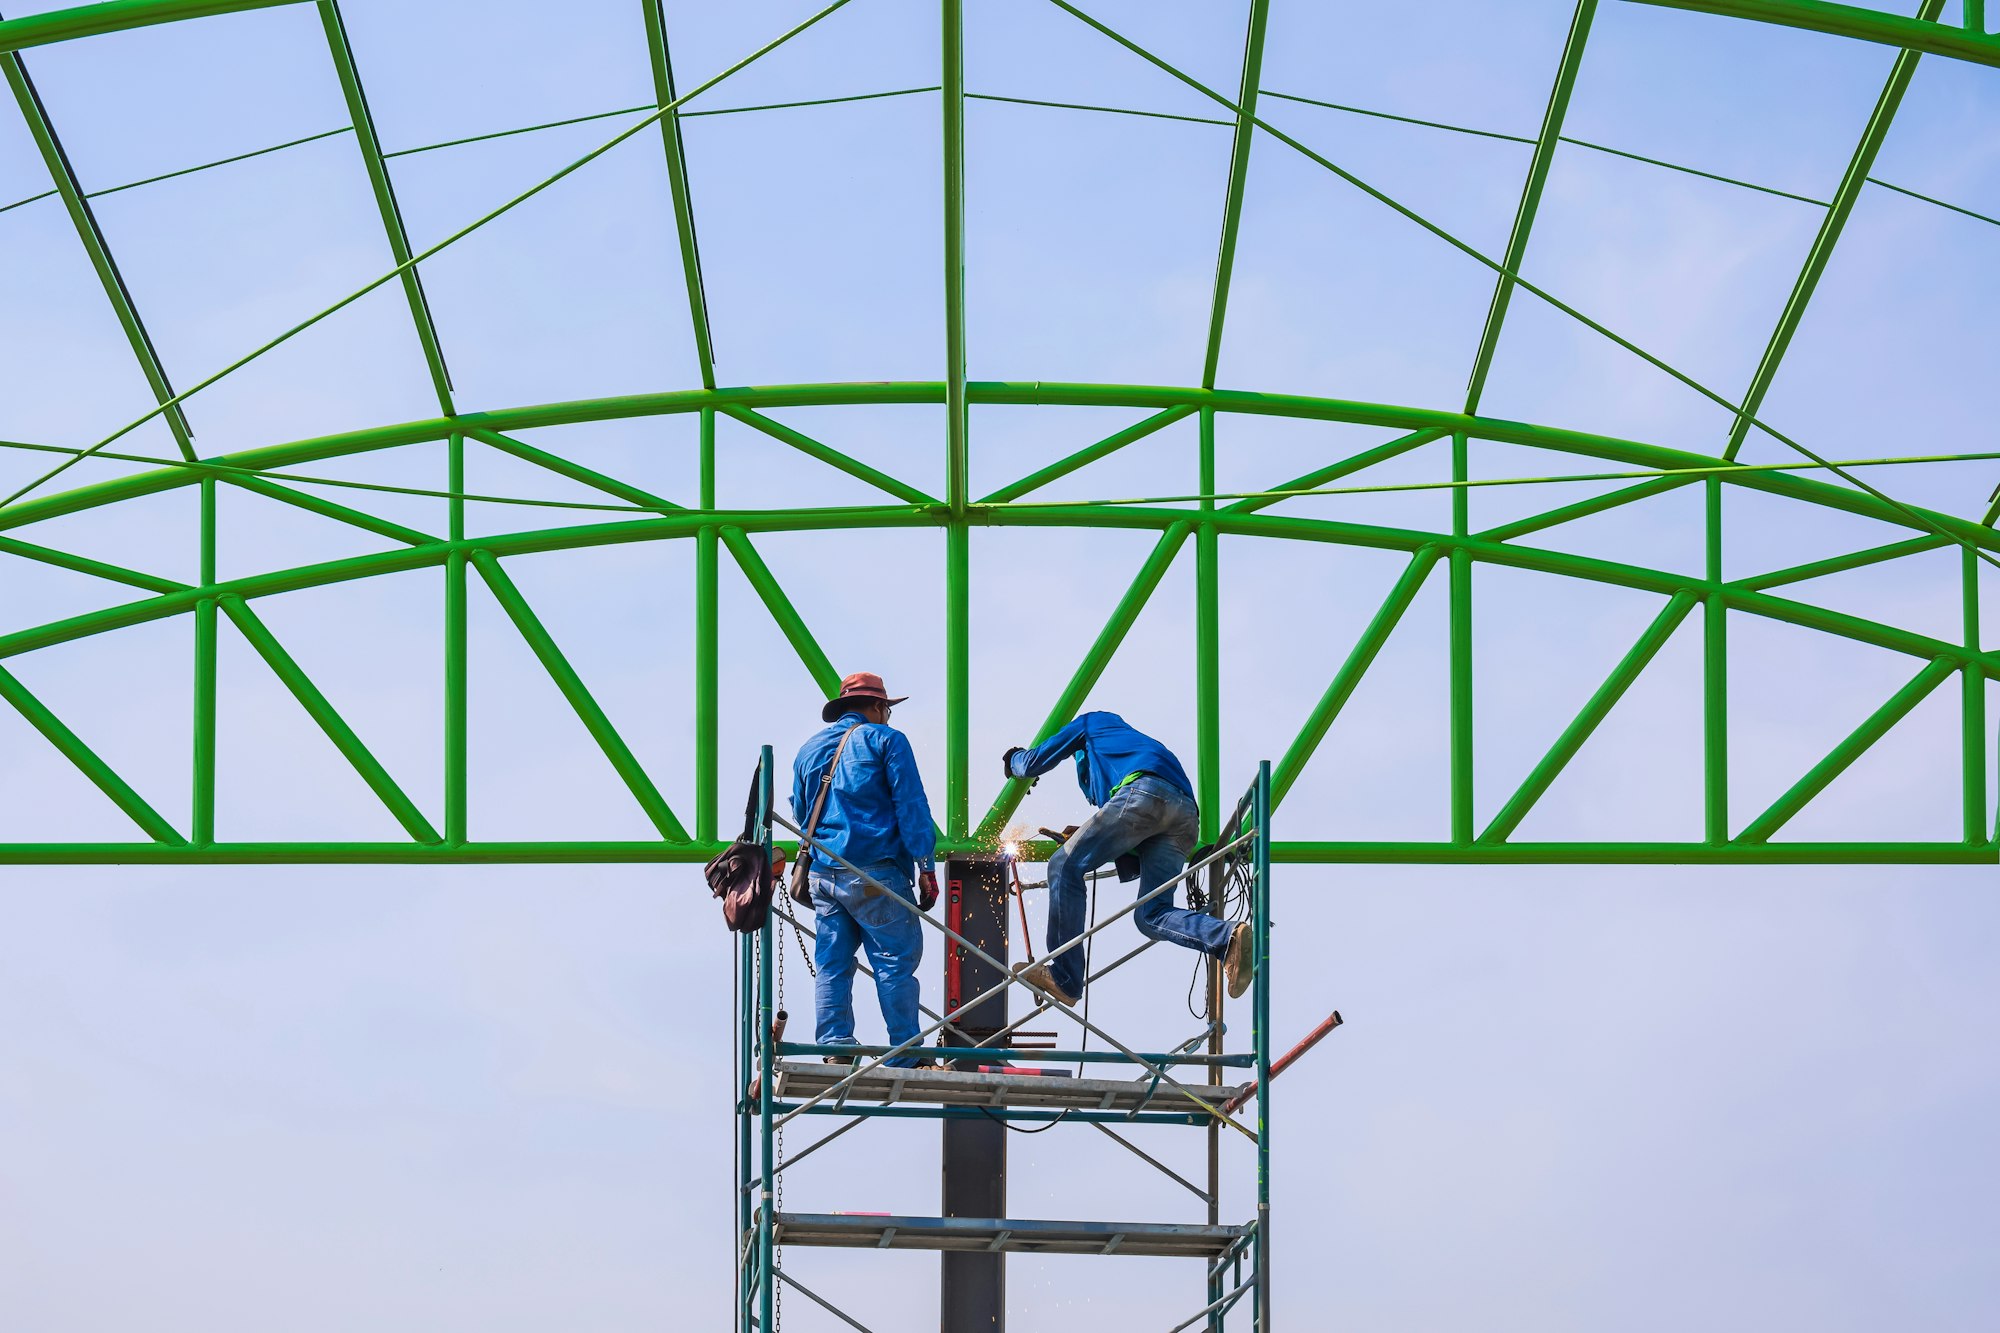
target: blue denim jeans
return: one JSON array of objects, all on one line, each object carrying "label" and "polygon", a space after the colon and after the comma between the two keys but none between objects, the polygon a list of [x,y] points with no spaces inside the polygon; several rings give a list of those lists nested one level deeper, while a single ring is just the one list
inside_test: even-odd
[{"label": "blue denim jeans", "polygon": [[[844,867],[815,865],[809,876],[815,913],[816,1041],[825,1045],[855,1045],[852,993],[857,949],[865,948],[875,975],[875,986],[891,1046],[914,1037],[919,1031],[919,981],[916,974],[923,952],[922,926],[915,915]],[[915,906],[915,896],[908,878],[894,867],[869,867],[869,874],[886,889]],[[892,1066],[908,1067],[922,1057],[919,1048],[887,1061]]]},{"label": "blue denim jeans", "polygon": [[[1048,862],[1049,912],[1046,942],[1051,954],[1085,930],[1086,898],[1085,875],[1128,852],[1136,853],[1140,864],[1139,892],[1142,896],[1183,871],[1198,834],[1198,808],[1192,799],[1168,782],[1145,775],[1117,790]],[[1220,918],[1175,906],[1179,886],[1141,905],[1133,914],[1141,934],[1220,957],[1225,953],[1232,927]],[[1069,995],[1082,996],[1085,980],[1085,945],[1053,957],[1050,970],[1058,986]]]}]

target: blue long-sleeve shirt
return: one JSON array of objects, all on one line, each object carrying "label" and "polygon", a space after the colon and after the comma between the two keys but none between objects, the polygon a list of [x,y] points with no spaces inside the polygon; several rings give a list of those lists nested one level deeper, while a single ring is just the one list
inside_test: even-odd
[{"label": "blue long-sleeve shirt", "polygon": [[1193,799],[1193,788],[1178,760],[1164,745],[1127,724],[1119,715],[1104,710],[1084,713],[1040,745],[1014,753],[1009,770],[1015,778],[1031,778],[1049,770],[1064,758],[1074,755],[1078,783],[1091,805],[1100,807],[1131,774],[1145,772],[1170,783]]},{"label": "blue long-sleeve shirt", "polygon": [[812,840],[861,869],[892,865],[907,877],[914,877],[913,863],[925,871],[933,869],[936,833],[911,745],[904,734],[888,725],[867,723],[858,712],[848,712],[809,739],[795,757],[792,808],[795,823],[804,830],[832,756],[851,726],[857,730],[841,756]]}]

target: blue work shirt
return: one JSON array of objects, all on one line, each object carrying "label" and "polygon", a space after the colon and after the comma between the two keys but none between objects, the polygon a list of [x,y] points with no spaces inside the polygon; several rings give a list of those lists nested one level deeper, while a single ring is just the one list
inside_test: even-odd
[{"label": "blue work shirt", "polygon": [[1078,783],[1091,805],[1101,807],[1128,776],[1141,771],[1166,781],[1194,799],[1192,787],[1176,757],[1163,744],[1133,728],[1114,712],[1095,711],[1083,714],[1040,745],[1014,754],[1009,772],[1016,778],[1031,778],[1049,770],[1065,757],[1074,755]]},{"label": "blue work shirt", "polygon": [[804,830],[833,754],[850,728],[857,730],[843,751],[812,841],[864,870],[891,865],[907,878],[914,878],[913,862],[924,871],[933,869],[936,834],[911,745],[904,734],[888,725],[867,723],[858,712],[848,712],[809,739],[795,758],[792,806],[794,821]]}]

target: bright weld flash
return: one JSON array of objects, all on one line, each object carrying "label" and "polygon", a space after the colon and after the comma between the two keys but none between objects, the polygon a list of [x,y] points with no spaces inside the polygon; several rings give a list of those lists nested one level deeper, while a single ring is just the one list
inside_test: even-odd
[{"label": "bright weld flash", "polygon": [[1004,856],[1010,859],[1017,858],[1019,853],[1019,846],[1018,842],[1012,841],[1007,841],[1002,844],[1002,852]]}]

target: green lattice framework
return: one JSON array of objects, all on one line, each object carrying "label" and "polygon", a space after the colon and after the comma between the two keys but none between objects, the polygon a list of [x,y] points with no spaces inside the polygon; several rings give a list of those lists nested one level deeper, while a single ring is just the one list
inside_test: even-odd
[{"label": "green lattice framework", "polygon": [[[969,545],[974,526],[1134,528],[1158,533],[1155,546],[1049,712],[1043,735],[1075,714],[1172,563],[1191,547],[1197,578],[1198,782],[1208,820],[1218,808],[1221,717],[1218,539],[1226,535],[1401,551],[1409,561],[1277,764],[1272,789],[1280,802],[1426,581],[1446,582],[1450,609],[1450,839],[1430,842],[1277,842],[1279,861],[1991,862],[2000,850],[1989,802],[1984,681],[2000,676],[2000,658],[1979,645],[1977,564],[2000,551],[1992,526],[1901,504],[1793,441],[1756,416],[1859,194],[1871,182],[1874,159],[1922,54],[2000,66],[2000,40],[1986,33],[1983,0],[1964,0],[1962,27],[1938,22],[1944,0],[1924,0],[1913,18],[1814,0],[1635,0],[1883,43],[1899,53],[1850,163],[1824,219],[1743,399],[1727,400],[1519,275],[1545,181],[1562,127],[1598,0],[1579,0],[1538,137],[1506,250],[1487,257],[1256,115],[1260,74],[1268,0],[1251,0],[1240,89],[1233,98],[1206,87],[1064,0],[1048,2],[1217,103],[1234,134],[1202,383],[1196,386],[968,382],[964,375],[963,104],[961,0],[944,0],[939,86],[880,94],[942,93],[947,378],[941,382],[718,387],[679,124],[684,104],[847,3],[840,0],[688,93],[676,93],[659,0],[642,0],[658,100],[616,138],[425,251],[412,254],[335,0],[316,0],[352,119],[351,130],[365,162],[397,268],[189,389],[174,392],[27,72],[21,51],[122,29],[311,0],[118,0],[0,22],[0,65],[159,406],[86,451],[45,447],[64,460],[0,505],[0,531],[184,486],[200,490],[201,581],[193,586],[0,534],[0,551],[129,585],[144,598],[0,636],[0,659],[167,616],[194,617],[193,798],[185,823],[160,813],[0,664],[0,694],[131,819],[145,841],[0,846],[5,862],[700,861],[718,845],[718,563],[728,551],[823,691],[838,675],[754,546],[759,533],[939,527],[946,551],[946,845],[959,849],[992,840],[1026,793],[1009,782],[974,821],[969,750]],[[416,266],[636,133],[657,125],[669,174],[702,387],[628,397],[459,413]],[[1449,410],[1233,391],[1215,386],[1249,154],[1260,129],[1264,140],[1304,155],[1490,269],[1495,285],[1463,403]],[[506,571],[506,559],[528,553],[653,540],[692,540],[697,555],[695,799],[691,830],[672,809]],[[659,831],[653,841],[493,843],[467,839],[467,590],[473,576],[485,583]],[[1472,571],[1484,563],[1663,594],[1668,601],[1492,820],[1475,824],[1472,769]],[[256,614],[257,597],[421,568],[441,569],[445,582],[444,827],[435,828]],[[187,398],[311,325],[390,281],[401,284],[439,401],[438,417],[202,459],[182,411]],[[1699,613],[1704,637],[1705,838],[1698,842],[1513,842],[1514,831],[1679,625]],[[407,842],[232,843],[215,839],[217,627],[231,620],[408,832]],[[1765,617],[1909,656],[1912,677],[1767,809],[1737,828],[1728,820],[1727,613]],[[1546,301],[1734,414],[1727,446],[1714,456],[1479,415],[1480,396],[1516,289]],[[1963,839],[1949,842],[1772,842],[1788,820],[1952,676],[1961,686]],[[1721,577],[1721,497],[1730,485],[1890,523],[1914,534],[1904,541],[1741,579]],[[510,436],[529,428],[673,413],[700,418],[701,504],[687,508]],[[1786,584],[1953,546],[1961,549],[1964,637],[1947,641],[1782,597]],[[220,581],[215,573],[216,495],[235,486],[398,541],[401,549]],[[982,498],[969,493],[969,404],[1090,405],[1150,410],[1143,420]],[[1287,492],[1314,490],[1440,439],[1452,442],[1453,529],[1439,533],[1264,513]],[[722,510],[715,503],[715,420],[723,414],[883,490],[890,503],[833,509]],[[763,414],[772,408],[913,403],[946,406],[947,494],[934,497]],[[1707,566],[1700,577],[1535,547],[1524,537],[1684,486],[1707,492]],[[470,439],[601,491],[641,517],[468,538],[462,462]],[[1625,488],[1479,532],[1468,524],[1467,451],[1472,439],[1525,445],[1631,470]],[[449,532],[419,531],[300,489],[297,465],[427,441],[449,450]],[[1246,498],[1216,494],[1216,421],[1227,414],[1260,414],[1383,428],[1386,442]],[[1200,506],[1047,504],[1025,499],[1041,486],[1190,416],[1200,426]],[[30,494],[85,455],[159,465],[151,470],[66,491]],[[1752,426],[1847,484],[1735,461]],[[158,460],[109,448],[153,415],[166,419],[182,456]]]}]

